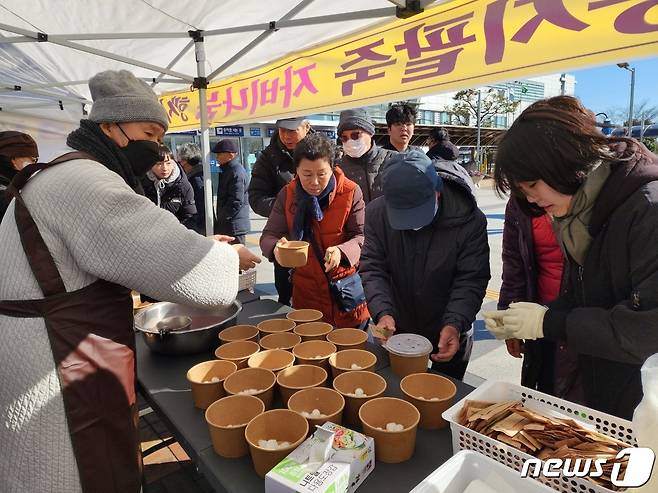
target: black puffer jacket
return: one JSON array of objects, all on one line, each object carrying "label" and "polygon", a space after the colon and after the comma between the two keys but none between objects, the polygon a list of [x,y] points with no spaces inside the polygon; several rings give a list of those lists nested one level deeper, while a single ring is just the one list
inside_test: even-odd
[{"label": "black puffer jacket", "polygon": [[378,147],[373,141],[371,149],[362,156],[358,158],[353,158],[344,153],[339,164],[346,177],[355,182],[361,187],[363,193],[363,197],[366,204],[382,195],[381,173],[384,169],[386,160],[396,152]]},{"label": "black puffer jacket", "polygon": [[142,185],[146,196],[154,203],[160,207],[169,211],[176,216],[181,223],[190,229],[194,229],[197,211],[194,200],[194,192],[185,174],[180,167],[176,165],[170,177],[164,180],[160,180],[149,171],[146,176],[142,179]]},{"label": "black puffer jacket", "polygon": [[246,171],[237,157],[222,166],[222,172],[219,177],[217,200],[216,220],[215,229],[215,234],[234,235],[243,235],[249,233],[250,229],[249,209]]},{"label": "black puffer jacket", "polygon": [[589,229],[593,239],[582,267],[569,259],[565,265],[562,296],[550,305],[544,319],[544,336],[550,340],[566,339],[567,343],[578,355],[586,406],[630,420],[634,409],[642,398],[640,368],[647,358],[658,350],[658,156],[650,153],[642,144],[616,144],[615,153],[627,159],[613,163],[613,170],[601,191],[595,203]]},{"label": "black puffer jacket", "polygon": [[459,159],[459,148],[448,140],[443,140],[429,149],[426,155],[431,159],[438,159],[452,161]]},{"label": "black puffer jacket", "polygon": [[279,191],[293,179],[295,172],[295,168],[291,151],[287,150],[278,137],[278,132],[275,131],[268,146],[261,152],[254,165],[248,189],[248,197],[251,208],[258,214],[265,217],[269,217]]},{"label": "black puffer jacket", "polygon": [[438,213],[431,224],[417,231],[412,230],[398,231],[389,226],[383,196],[375,200],[366,208],[365,239],[360,261],[360,271],[371,315],[375,321],[388,314],[395,319],[398,332],[412,332],[422,334],[435,343],[441,328],[447,324],[455,326],[464,335],[470,329],[483,300],[490,275],[486,222],[485,216],[478,208],[469,187],[463,179],[463,172],[445,166],[438,171],[444,181]]}]

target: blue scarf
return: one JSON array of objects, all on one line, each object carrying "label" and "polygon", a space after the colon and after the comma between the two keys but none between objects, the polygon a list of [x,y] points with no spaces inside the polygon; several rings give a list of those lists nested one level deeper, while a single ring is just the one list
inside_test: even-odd
[{"label": "blue scarf", "polygon": [[311,231],[311,221],[314,219],[319,222],[323,220],[324,215],[322,209],[327,207],[330,193],[335,189],[336,183],[335,177],[333,173],[326,188],[317,196],[313,196],[307,193],[303,188],[299,179],[296,185],[296,204],[297,208],[293,222],[293,233],[292,231],[293,240],[303,240],[305,236],[309,235]]}]

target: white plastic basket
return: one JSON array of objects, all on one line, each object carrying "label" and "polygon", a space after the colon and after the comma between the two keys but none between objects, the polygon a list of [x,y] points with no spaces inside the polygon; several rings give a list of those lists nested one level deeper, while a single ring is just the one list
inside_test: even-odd
[{"label": "white plastic basket", "polygon": [[256,284],[256,269],[250,269],[239,274],[239,284],[238,291],[246,290],[253,291]]},{"label": "white plastic basket", "polygon": [[511,469],[481,454],[471,451],[462,450],[443,464],[420,483],[409,493],[463,493],[472,481],[478,479],[486,483],[492,490],[503,493],[551,493],[555,491],[533,479],[525,479]]},{"label": "white plastic basket", "polygon": [[[458,424],[458,415],[466,400],[475,400],[497,402],[512,400],[520,401],[530,408],[540,412],[542,407],[551,409],[581,423],[586,427],[594,428],[599,432],[627,443],[633,446],[637,445],[630,421],[619,418],[564,400],[520,386],[504,382],[486,381],[463,399],[444,412],[442,416],[450,425],[452,434],[453,452],[460,450],[473,450],[487,456],[520,472],[525,461],[533,457],[513,447]],[[547,478],[540,474],[538,479],[552,488],[563,493],[609,493],[613,491],[600,486],[588,480],[580,478]]]}]

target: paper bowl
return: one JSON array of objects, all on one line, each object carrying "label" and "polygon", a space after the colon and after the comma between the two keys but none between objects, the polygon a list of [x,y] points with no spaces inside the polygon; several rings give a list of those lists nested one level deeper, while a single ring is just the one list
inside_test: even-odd
[{"label": "paper bowl", "polygon": [[405,399],[414,405],[420,413],[420,418],[419,427],[423,429],[437,429],[445,427],[447,424],[441,416],[444,411],[451,407],[454,402],[457,388],[454,383],[447,378],[439,375],[428,373],[418,373],[404,377],[400,383],[400,387]]},{"label": "paper bowl", "polygon": [[321,321],[323,317],[323,313],[321,311],[313,309],[297,309],[293,310],[286,314],[286,319],[292,320],[298,324],[302,324],[312,322]]},{"label": "paper bowl", "polygon": [[245,340],[257,342],[259,333],[258,328],[252,325],[235,325],[221,331],[218,336],[221,344],[238,341],[245,341]]},{"label": "paper bowl", "polygon": [[326,341],[313,340],[311,341],[303,342],[295,346],[292,351],[296,358],[297,358],[298,364],[309,364],[319,366],[323,368],[328,372],[329,370],[328,358],[336,351],[336,347],[333,344]]},{"label": "paper bowl", "polygon": [[259,398],[248,395],[231,395],[223,398],[211,404],[205,412],[205,416],[214,450],[219,455],[226,458],[237,458],[245,456],[250,452],[245,436],[245,428],[252,419],[264,412],[265,408],[263,403]]},{"label": "paper bowl", "polygon": [[262,401],[266,409],[270,409],[272,406],[276,376],[272,371],[262,368],[246,368],[237,371],[228,377],[224,382],[224,387],[228,395],[246,395],[239,393],[249,389],[254,389],[260,392],[252,394]]},{"label": "paper bowl", "polygon": [[[410,459],[414,452],[418,425],[420,418],[420,413],[412,404],[404,400],[390,397],[380,397],[368,401],[362,405],[359,411],[359,417],[362,424],[364,434],[371,437],[375,440],[376,459],[385,463],[399,463]],[[401,431],[386,431],[387,423],[398,423],[404,427]]]},{"label": "paper bowl", "polygon": [[338,351],[349,349],[366,349],[368,335],[366,331],[352,328],[340,328],[334,330],[327,334],[326,340],[333,343],[337,348]]},{"label": "paper bowl", "polygon": [[287,407],[291,410],[302,414],[304,412],[311,413],[316,408],[324,416],[320,417],[306,417],[309,423],[309,432],[315,431],[315,426],[330,422],[341,425],[342,421],[342,416],[345,403],[344,397],[338,392],[332,389],[319,387],[301,390],[292,395],[288,401]]},{"label": "paper bowl", "polygon": [[326,340],[326,336],[333,330],[333,326],[330,324],[322,322],[311,322],[298,325],[294,328],[293,332],[301,337],[302,342],[313,340]]},{"label": "paper bowl", "polygon": [[[284,408],[264,412],[250,421],[245,430],[245,437],[248,443],[254,467],[258,475],[262,478],[277,464],[307,438],[309,427],[307,420],[296,412]],[[259,440],[271,440],[271,438],[280,442],[287,441],[290,445],[284,449],[274,450],[268,450],[259,446]]]},{"label": "paper bowl", "polygon": [[251,368],[264,368],[270,370],[276,374],[283,369],[293,365],[295,361],[295,357],[291,352],[281,349],[272,349],[270,350],[261,351],[252,355],[248,360],[247,365]]},{"label": "paper bowl", "polygon": [[274,333],[264,336],[260,341],[261,348],[265,350],[274,349],[282,349],[290,352],[294,346],[302,342],[301,337],[296,334],[289,332],[282,332],[280,333]]},{"label": "paper bowl", "polygon": [[[382,395],[386,389],[387,385],[386,380],[382,377],[374,372],[360,371],[351,371],[340,374],[333,380],[333,388],[343,395],[345,402],[345,407],[343,415],[343,419],[347,424],[354,425],[360,424],[358,413],[361,406],[366,402]],[[363,397],[354,395],[357,388],[361,388],[364,393]]]},{"label": "paper bowl", "polygon": [[328,376],[327,372],[321,367],[313,365],[295,365],[280,371],[277,375],[277,382],[279,387],[283,405],[287,407],[288,399],[295,393],[303,389],[321,386],[325,384]]},{"label": "paper bowl", "polygon": [[286,319],[277,318],[261,321],[257,326],[260,332],[260,337],[263,338],[269,334],[276,333],[289,332],[293,330],[296,324],[294,321]]},{"label": "paper bowl", "polygon": [[278,261],[281,266],[291,268],[301,267],[307,264],[309,243],[304,241],[289,241],[284,245],[277,245],[278,251],[279,249]]},{"label": "paper bowl", "polygon": [[[337,352],[331,355],[328,360],[331,367],[332,375],[334,378],[343,373],[349,371],[374,371],[374,368],[377,362],[377,357],[372,353],[368,351],[359,349],[350,349]],[[358,368],[352,368],[352,365],[356,365]]]},{"label": "paper bowl", "polygon": [[253,341],[236,341],[223,344],[215,350],[215,355],[217,359],[230,361],[236,364],[238,369],[247,368],[247,361],[250,356],[260,351],[260,347],[258,343]]},{"label": "paper bowl", "polygon": [[[200,363],[189,369],[187,373],[187,378],[191,385],[192,393],[194,404],[197,408],[204,409],[217,400],[225,396],[224,382],[226,378],[237,370],[237,365],[233,362],[218,360],[213,360]],[[220,379],[212,383],[212,378]]]}]

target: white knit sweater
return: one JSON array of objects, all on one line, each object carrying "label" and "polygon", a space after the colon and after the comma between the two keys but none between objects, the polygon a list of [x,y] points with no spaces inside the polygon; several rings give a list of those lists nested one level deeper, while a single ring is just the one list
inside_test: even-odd
[{"label": "white knit sweater", "polygon": [[[238,257],[232,247],[203,237],[181,225],[173,215],[133,192],[118,175],[93,161],[75,160],[38,173],[25,187],[23,197],[56,263],[68,291],[79,289],[101,278],[136,290],[158,299],[200,306],[211,306],[231,303],[236,296],[238,284]],[[61,391],[44,323],[41,319],[18,319],[0,315],[0,489],[2,493],[18,492],[80,492],[80,485],[64,412]],[[43,298],[42,294],[28,264],[21,245],[14,217],[14,206],[12,202],[0,226],[0,300]]]}]

